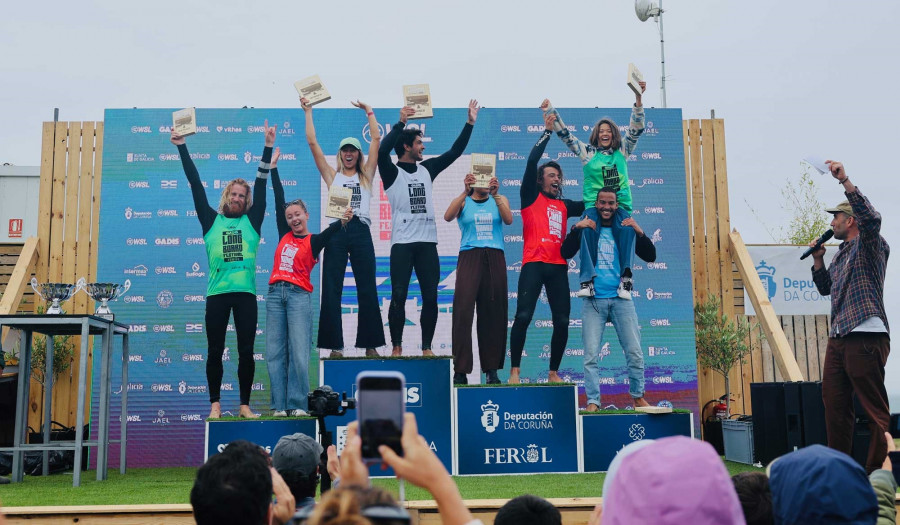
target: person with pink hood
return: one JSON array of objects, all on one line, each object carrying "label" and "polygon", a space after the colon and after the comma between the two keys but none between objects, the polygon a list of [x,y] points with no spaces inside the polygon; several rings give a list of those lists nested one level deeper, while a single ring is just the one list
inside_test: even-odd
[{"label": "person with pink hood", "polygon": [[634,451],[622,459],[603,495],[602,525],[630,525],[646,523],[680,525],[689,523],[693,525],[745,525],[745,520],[741,506],[724,465],[712,446],[707,443],[682,436],[674,436],[656,440],[651,444]]}]

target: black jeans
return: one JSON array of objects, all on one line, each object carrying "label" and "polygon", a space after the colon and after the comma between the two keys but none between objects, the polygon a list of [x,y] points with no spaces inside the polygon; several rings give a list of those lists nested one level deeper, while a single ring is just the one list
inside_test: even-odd
[{"label": "black jeans", "polygon": [[219,401],[223,370],[222,359],[224,352],[227,325],[232,310],[234,315],[234,322],[237,339],[239,360],[238,367],[238,375],[240,394],[240,404],[249,405],[251,390],[255,368],[253,357],[254,342],[256,333],[258,314],[256,295],[245,292],[233,292],[208,296],[206,300],[206,312],[205,316],[208,351],[206,366],[206,372],[211,403]]},{"label": "black jeans", "polygon": [[347,225],[331,235],[325,246],[322,267],[321,305],[318,331],[317,346],[324,349],[339,350],[344,349],[341,300],[348,255],[356,285],[358,311],[356,348],[376,348],[385,345],[384,331],[376,289],[375,254],[369,226],[362,222],[358,217],[354,217]]},{"label": "black jeans", "polygon": [[547,297],[551,312],[553,327],[551,343],[550,371],[558,371],[567,341],[570,310],[570,299],[566,264],[552,264],[541,262],[530,262],[523,265],[518,284],[517,308],[513,325],[510,335],[511,367],[516,368],[520,366],[528,326],[531,322],[542,286],[546,288]]},{"label": "black jeans", "polygon": [[432,341],[436,325],[438,312],[437,301],[437,288],[440,276],[440,264],[435,242],[414,242],[403,244],[396,244],[391,247],[390,266],[390,275],[392,286],[392,292],[388,315],[388,319],[392,344],[399,347],[402,343],[403,331],[406,319],[405,308],[412,271],[415,270],[421,292],[422,302],[420,321],[422,332],[422,349],[431,348]]}]

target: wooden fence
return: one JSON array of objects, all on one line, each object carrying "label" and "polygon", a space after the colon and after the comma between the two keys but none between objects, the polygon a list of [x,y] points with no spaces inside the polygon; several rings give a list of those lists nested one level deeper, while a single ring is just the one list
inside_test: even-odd
[{"label": "wooden fence", "polygon": [[[18,261],[24,244],[0,244],[0,294],[4,294],[8,283]],[[24,291],[22,298],[20,302],[12,313],[30,313],[34,311],[35,307],[35,294],[29,285]],[[27,279],[30,280],[30,274]]]},{"label": "wooden fence", "polygon": [[[44,122],[43,129],[40,177],[38,230],[38,253],[34,272],[39,282],[57,282],[74,283],[82,276],[89,282],[96,281],[97,242],[99,219],[103,122]],[[75,425],[78,386],[75,372],[80,366],[79,348],[80,337],[71,337],[76,350],[70,369],[55,380],[53,396],[53,419],[68,426]],[[29,425],[37,428],[40,421],[39,407],[42,407],[42,386],[32,379],[29,418]],[[63,305],[68,313],[93,313],[94,304],[85,293],[80,293]],[[37,300],[34,307],[47,306],[43,301]]]}]

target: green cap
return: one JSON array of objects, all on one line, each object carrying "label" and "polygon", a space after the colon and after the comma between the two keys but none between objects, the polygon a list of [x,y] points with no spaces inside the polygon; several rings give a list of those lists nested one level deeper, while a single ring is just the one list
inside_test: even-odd
[{"label": "green cap", "polygon": [[846,200],[831,208],[826,208],[825,212],[834,214],[840,212],[844,213],[849,216],[854,217],[856,216],[848,200]]},{"label": "green cap", "polygon": [[361,144],[359,140],[353,137],[348,137],[343,139],[340,143],[339,150],[345,146],[350,145],[354,147],[360,151],[362,151]]}]

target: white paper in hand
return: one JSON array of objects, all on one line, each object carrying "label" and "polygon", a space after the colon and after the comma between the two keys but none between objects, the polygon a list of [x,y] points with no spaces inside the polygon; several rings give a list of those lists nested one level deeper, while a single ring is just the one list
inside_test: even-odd
[{"label": "white paper in hand", "polygon": [[825,174],[830,172],[830,168],[826,163],[823,157],[811,155],[804,157],[803,161],[811,166],[815,169],[821,174]]}]

